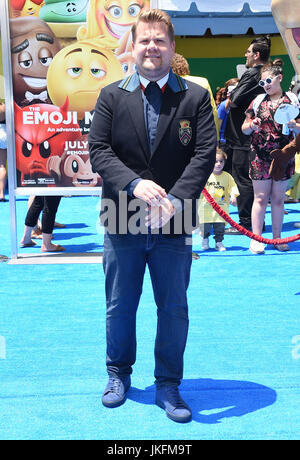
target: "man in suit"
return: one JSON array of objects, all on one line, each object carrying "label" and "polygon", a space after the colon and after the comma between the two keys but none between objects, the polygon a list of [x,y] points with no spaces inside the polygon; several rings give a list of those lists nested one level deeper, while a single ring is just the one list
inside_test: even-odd
[{"label": "man in suit", "polygon": [[[243,134],[241,127],[245,118],[245,112],[252,101],[260,94],[264,93],[264,89],[258,84],[261,77],[261,67],[268,62],[270,55],[271,42],[268,36],[253,39],[245,54],[247,69],[240,79],[240,81],[230,95],[230,109],[227,120],[225,132],[226,146],[226,154],[232,158],[232,175],[238,187],[240,194],[237,199],[239,218],[239,223],[247,230],[252,231],[252,225],[251,218],[254,195],[252,182],[249,176],[250,137]],[[225,234],[240,234],[240,232],[232,226],[225,230]]]},{"label": "man in suit", "polygon": [[[99,173],[103,180],[102,203],[102,221],[106,227],[103,262],[106,281],[107,325],[107,354],[106,361],[109,380],[102,397],[103,404],[108,407],[116,407],[124,402],[131,382],[130,377],[136,357],[136,313],[141,293],[146,264],[149,268],[157,309],[157,331],[155,345],[155,364],[156,404],[165,410],[168,417],[177,422],[188,422],[191,418],[191,410],[181,397],[178,390],[183,374],[183,358],[188,332],[188,314],[187,295],[192,257],[192,250],[190,238],[192,221],[196,214],[196,202],[214,166],[216,151],[216,131],[208,92],[198,85],[187,82],[172,72],[171,63],[175,49],[174,29],[168,15],[159,10],[142,13],[132,31],[134,56],[138,72],[121,82],[113,83],[102,90],[96,106],[89,136],[90,154],[93,169]],[[116,211],[110,213],[110,207]]]}]

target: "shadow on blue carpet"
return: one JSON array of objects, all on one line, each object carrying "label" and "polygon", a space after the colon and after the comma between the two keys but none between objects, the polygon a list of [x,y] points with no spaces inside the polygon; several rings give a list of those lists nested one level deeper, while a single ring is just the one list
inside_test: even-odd
[{"label": "shadow on blue carpet", "polygon": [[[180,387],[182,395],[188,395],[189,405],[192,410],[194,421],[204,424],[214,424],[219,423],[224,418],[239,417],[257,411],[273,404],[276,400],[276,391],[263,385],[245,381],[225,380],[201,379],[184,379]],[[128,399],[141,404],[153,404],[153,394],[156,385],[152,385],[143,390],[133,387],[132,386],[128,394]],[[206,416],[205,412],[214,412]]]}]

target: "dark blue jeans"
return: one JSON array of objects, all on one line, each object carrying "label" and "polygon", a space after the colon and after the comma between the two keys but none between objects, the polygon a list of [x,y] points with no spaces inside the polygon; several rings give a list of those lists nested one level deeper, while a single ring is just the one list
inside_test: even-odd
[{"label": "dark blue jeans", "polygon": [[221,222],[214,222],[212,223],[208,223],[200,224],[201,233],[203,234],[203,238],[209,238],[209,237],[211,233],[211,229],[213,229],[214,238],[216,243],[218,242],[222,242],[224,238],[225,227],[225,223]]},{"label": "dark blue jeans", "polygon": [[187,291],[190,279],[190,273],[192,258],[192,248],[189,237],[179,236],[172,238],[161,235],[115,235],[105,234],[103,264],[106,279],[106,292],[107,314],[106,318],[107,346],[107,366],[108,374],[121,377],[132,373],[132,367],[136,359],[136,314],[142,290],[146,263],[149,269],[157,310],[157,329],[155,345],[155,376],[157,384],[168,382],[179,384],[183,374],[183,358],[188,332],[188,316]]}]

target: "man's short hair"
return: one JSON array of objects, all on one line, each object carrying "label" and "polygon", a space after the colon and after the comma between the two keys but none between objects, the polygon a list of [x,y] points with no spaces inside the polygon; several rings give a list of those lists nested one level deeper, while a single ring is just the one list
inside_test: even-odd
[{"label": "man's short hair", "polygon": [[143,12],[138,18],[137,22],[133,25],[132,30],[132,39],[134,43],[136,40],[136,32],[139,22],[150,23],[163,23],[166,25],[171,44],[175,41],[175,36],[174,27],[171,20],[170,16],[165,12],[158,9],[151,9],[153,10]]},{"label": "man's short hair", "polygon": [[259,37],[254,39],[251,43],[253,46],[253,52],[255,53],[259,52],[260,54],[260,60],[265,63],[268,62],[270,55],[271,45],[271,41],[269,36],[265,36],[267,37]]}]

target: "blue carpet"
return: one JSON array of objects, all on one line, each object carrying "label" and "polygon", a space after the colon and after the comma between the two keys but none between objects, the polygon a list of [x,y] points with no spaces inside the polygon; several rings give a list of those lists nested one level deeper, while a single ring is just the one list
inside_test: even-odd
[{"label": "blue carpet", "polygon": [[[101,265],[10,265],[0,261],[0,439],[44,439],[160,440],[285,439],[294,440],[300,438],[300,297],[299,268],[300,242],[291,243],[291,252],[281,254],[268,247],[264,256],[253,256],[248,249],[250,240],[243,236],[226,236],[227,253],[218,253],[213,250],[203,253],[200,249],[200,237],[194,236],[194,249],[200,253],[200,259],[193,262],[189,299],[190,307],[190,330],[185,359],[185,377],[181,386],[182,394],[193,410],[193,421],[183,426],[170,421],[161,409],[154,405],[153,355],[156,315],[149,274],[146,275],[138,317],[138,354],[127,403],[111,411],[101,406],[101,393],[106,382],[105,360],[105,319],[104,278]],[[55,230],[55,242],[64,245],[68,252],[98,252],[102,250],[103,232],[97,225],[99,198],[95,197],[62,198],[57,220],[67,225],[66,229]],[[0,254],[10,256],[9,225],[9,203],[0,203]],[[283,237],[298,233],[292,224],[300,219],[300,204],[290,204],[285,207],[290,213],[285,216]],[[21,238],[27,205],[25,197],[17,199],[18,239]],[[265,236],[270,237],[270,213],[268,209]],[[39,248],[25,250],[29,253],[39,252]],[[232,209],[232,218],[237,220],[236,210]]]}]

